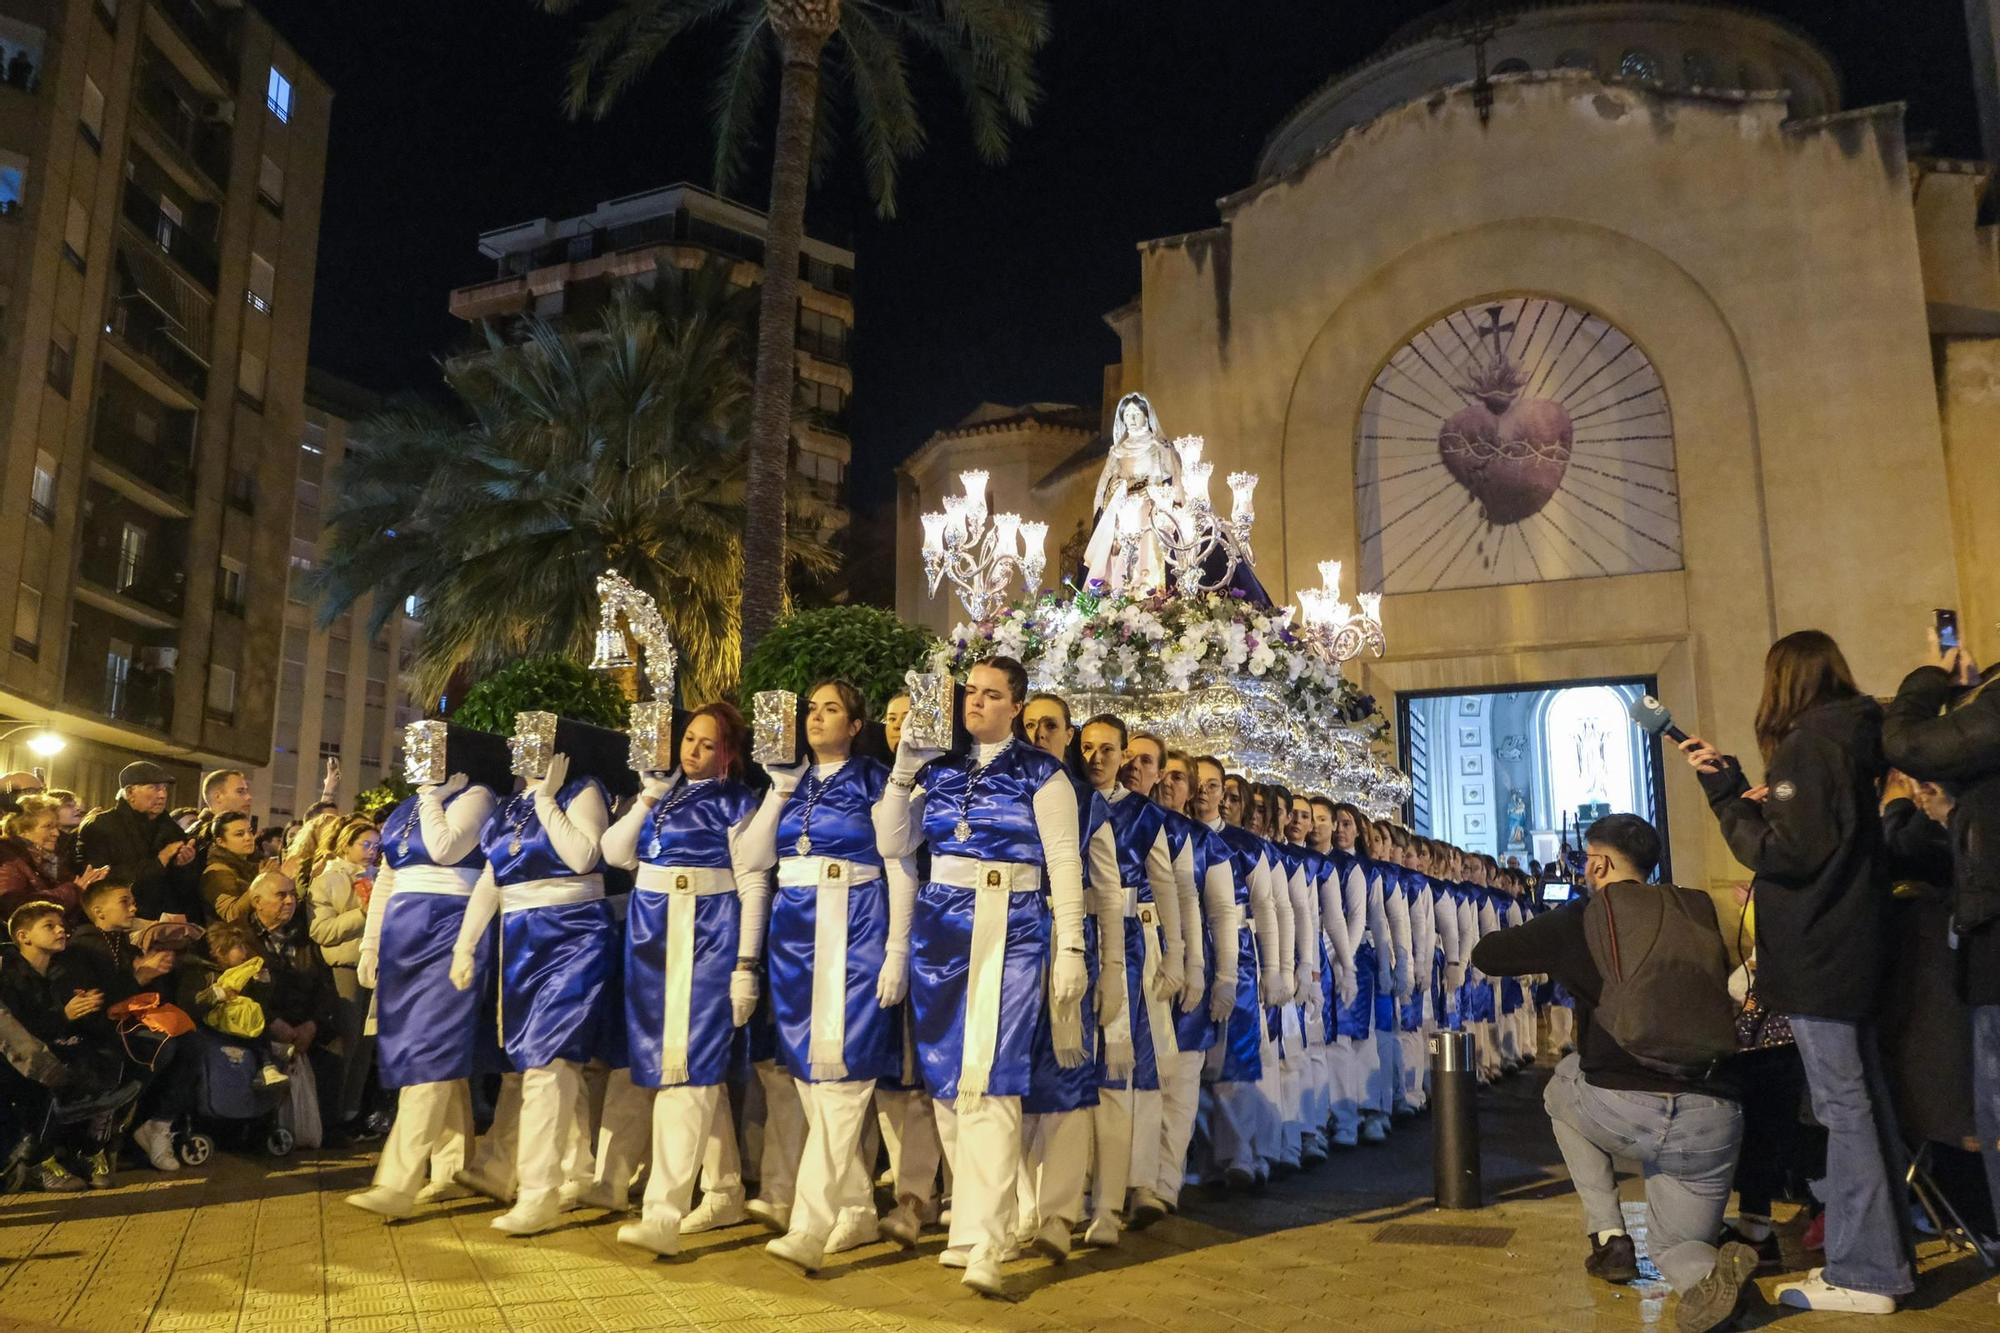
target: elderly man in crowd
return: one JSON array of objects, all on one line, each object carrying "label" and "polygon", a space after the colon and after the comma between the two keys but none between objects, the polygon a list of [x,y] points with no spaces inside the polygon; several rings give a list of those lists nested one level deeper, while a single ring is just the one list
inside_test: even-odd
[{"label": "elderly man in crowd", "polygon": [[190,905],[198,915],[198,870],[189,871],[196,859],[196,845],[166,812],[174,777],[160,765],[142,760],[126,765],[119,774],[120,794],[113,807],[90,814],[79,829],[79,851],[85,864],[109,866],[111,880],[132,887],[141,919],[158,919],[170,913],[188,914]]}]

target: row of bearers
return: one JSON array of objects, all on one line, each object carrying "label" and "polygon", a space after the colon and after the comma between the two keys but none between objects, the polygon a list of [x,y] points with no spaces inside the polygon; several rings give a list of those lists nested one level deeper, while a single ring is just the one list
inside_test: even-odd
[{"label": "row of bearers", "polygon": [[[359,968],[376,991],[380,1077],[402,1093],[373,1187],[349,1202],[393,1218],[456,1183],[512,1203],[494,1227],[531,1235],[580,1203],[625,1210],[635,1179],[647,1172],[640,1219],[619,1228],[619,1241],[670,1256],[687,1233],[743,1219],[745,1209],[727,1081],[748,1060],[766,1105],[760,1219],[782,1232],[769,1250],[810,1270],[830,1253],[886,1237],[908,1248],[934,1214],[940,1160],[954,1187],[946,1262],[980,1293],[1001,1294],[1000,1265],[1026,1244],[1060,1259],[1091,1201],[1084,1241],[1103,1245],[1174,1210],[1199,1117],[1214,1155],[1198,1172],[1239,1186],[1324,1156],[1328,1144],[1383,1137],[1392,1111],[1422,1103],[1420,1035],[1430,1024],[1470,1022],[1517,1062],[1534,1050],[1499,984],[1464,975],[1459,960],[1508,910],[1480,885],[1433,881],[1421,866],[1365,859],[1371,829],[1353,807],[1276,805],[1208,759],[1190,760],[1104,716],[1082,728],[1080,774],[1025,739],[1026,673],[1011,658],[972,667],[963,695],[967,746],[950,754],[896,742],[893,766],[853,752],[866,712],[853,687],[828,681],[809,692],[804,730],[812,761],[772,771],[763,797],[743,785],[744,724],[726,703],[699,710],[684,726],[675,771],[649,774],[622,815],[607,784],[627,780],[597,732],[563,723],[545,760],[515,758],[529,780],[510,797],[462,776],[422,789],[389,817]],[[472,1147],[469,1078],[503,1072],[495,1123]],[[896,1208],[877,1219],[871,1190],[878,1129],[895,1179]],[[1381,853],[1414,862],[1413,839]],[[474,739],[454,730],[455,765]]]}]

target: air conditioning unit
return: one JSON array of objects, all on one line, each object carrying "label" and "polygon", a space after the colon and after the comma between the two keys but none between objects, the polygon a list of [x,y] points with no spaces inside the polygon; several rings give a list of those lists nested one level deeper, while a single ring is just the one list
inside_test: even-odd
[{"label": "air conditioning unit", "polygon": [[138,664],[146,669],[167,672],[176,670],[179,649],[175,647],[146,647],[139,650],[137,656]]}]

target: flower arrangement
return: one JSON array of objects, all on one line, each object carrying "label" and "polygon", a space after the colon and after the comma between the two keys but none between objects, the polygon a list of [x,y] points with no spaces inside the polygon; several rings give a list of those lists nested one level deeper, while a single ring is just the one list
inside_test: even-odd
[{"label": "flower arrangement", "polygon": [[1189,597],[1163,592],[1142,598],[1101,595],[1087,588],[1066,601],[1054,594],[1010,605],[987,619],[958,626],[933,654],[937,668],[959,671],[984,658],[1002,654],[1022,661],[1042,688],[1127,693],[1180,692],[1218,681],[1248,678],[1264,682],[1286,705],[1310,723],[1366,728],[1384,723],[1372,699],[1341,677],[1338,666],[1316,651],[1294,625],[1294,610],[1259,604],[1235,592],[1211,592]]}]

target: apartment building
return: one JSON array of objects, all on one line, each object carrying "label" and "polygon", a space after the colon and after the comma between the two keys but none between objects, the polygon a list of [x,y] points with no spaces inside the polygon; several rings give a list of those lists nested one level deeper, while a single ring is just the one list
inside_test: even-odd
[{"label": "apartment building", "polygon": [[320,796],[328,759],[339,761],[340,778],[333,796],[346,810],[358,793],[401,773],[402,727],[422,714],[400,688],[422,629],[413,605],[397,605],[372,635],[375,601],[368,597],[323,627],[305,584],[325,554],[324,500],[353,437],[354,425],[381,408],[379,397],[314,368],[308,375],[291,516],[289,575],[270,762],[251,773],[253,808],[263,823],[280,823],[301,816]]},{"label": "apartment building", "polygon": [[[11,600],[12,645],[0,664],[0,727],[47,726],[69,742],[48,764],[53,782],[108,800],[118,768],[138,754],[168,763],[190,780],[201,767],[262,765],[269,753],[283,623],[289,512],[300,435],[330,91],[252,8],[206,0],[0,0],[0,496],[13,520],[0,524],[0,599]],[[12,746],[0,740],[0,767],[27,766]]]},{"label": "apartment building", "polygon": [[[485,232],[479,237],[479,253],[496,263],[496,278],[452,291],[450,313],[469,322],[533,314],[552,319],[587,320],[602,308],[617,283],[630,280],[650,282],[660,261],[694,269],[716,255],[736,262],[735,278],[748,286],[762,282],[766,215],[685,182],[599,203],[590,213],[557,220],[542,218]],[[836,510],[836,527],[847,522],[845,479],[851,457],[846,408],[853,387],[847,347],[854,324],[854,253],[809,237],[802,244],[796,353],[803,421],[797,432],[794,465],[820,498]]]}]

